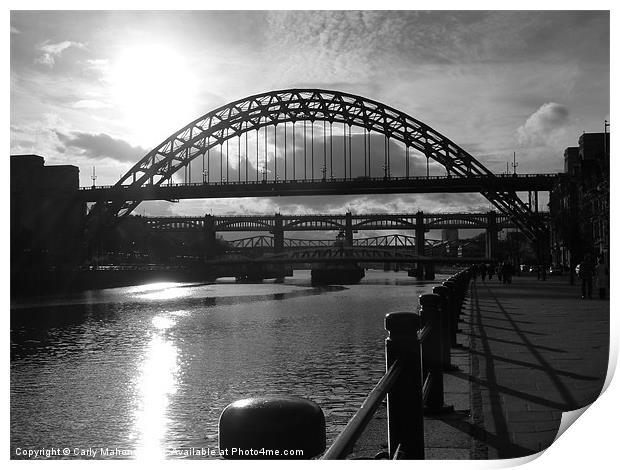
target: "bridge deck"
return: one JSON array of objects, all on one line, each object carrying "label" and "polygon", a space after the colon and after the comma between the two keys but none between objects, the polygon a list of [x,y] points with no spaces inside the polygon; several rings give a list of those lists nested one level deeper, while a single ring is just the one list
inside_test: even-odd
[{"label": "bridge deck", "polygon": [[550,191],[559,174],[524,174],[522,175],[498,175],[494,177],[474,176],[464,177],[448,176],[371,178],[361,177],[352,179],[336,178],[320,180],[250,181],[233,181],[162,185],[148,185],[137,188],[126,186],[100,186],[79,188],[80,199],[86,202],[146,200],[170,200],[212,198],[266,197],[277,196],[330,195],[414,193],[451,193],[480,192],[484,190]]},{"label": "bridge deck", "polygon": [[[276,218],[282,222],[281,229],[287,232],[292,231],[310,231],[343,230],[347,229],[347,214],[284,215],[276,214],[274,215],[236,215],[212,216],[213,228],[216,232],[273,231],[276,227]],[[453,228],[464,229],[484,229],[489,227],[489,215],[494,214],[497,230],[517,227],[508,215],[493,213],[421,213],[421,222],[425,230]],[[418,220],[415,213],[403,214],[383,213],[385,214],[350,214],[350,229],[354,231],[373,230],[415,229],[418,225]],[[136,216],[148,225],[150,229],[165,231],[200,231],[205,229],[205,217],[193,216],[144,217]],[[537,214],[542,221],[546,222],[550,215],[546,212],[541,212]]]}]

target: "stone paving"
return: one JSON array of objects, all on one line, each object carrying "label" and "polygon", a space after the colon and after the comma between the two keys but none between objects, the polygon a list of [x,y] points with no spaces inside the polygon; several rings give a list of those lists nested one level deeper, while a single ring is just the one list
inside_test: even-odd
[{"label": "stone paving", "polygon": [[[555,277],[539,282],[534,276],[513,277],[513,284],[500,284],[497,279],[483,281],[479,278],[472,284],[462,312],[458,341],[461,347],[452,349],[452,363],[457,369],[444,375],[445,403],[454,406],[455,412],[425,419],[426,459],[502,459],[520,457],[536,453],[548,447],[556,436],[563,411],[577,409],[589,404],[597,398],[605,381],[609,344],[609,300],[581,300],[579,285],[570,286],[566,277]],[[353,458],[371,457],[385,447],[387,420],[382,407],[354,450]]]},{"label": "stone paving", "polygon": [[472,287],[462,317],[468,328],[463,333],[469,336],[470,374],[455,374],[471,382],[472,459],[491,459],[520,457],[544,450],[553,442],[559,427],[562,411],[578,409],[591,403],[598,397],[606,378],[609,344],[609,301],[596,298],[581,300],[579,285],[569,286],[566,277],[553,277],[545,281],[525,277],[513,277],[513,284],[500,284],[497,279],[482,281],[479,277]]}]

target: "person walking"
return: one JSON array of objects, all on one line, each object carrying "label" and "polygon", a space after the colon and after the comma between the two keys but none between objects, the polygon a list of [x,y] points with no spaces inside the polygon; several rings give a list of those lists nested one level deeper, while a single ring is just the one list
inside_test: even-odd
[{"label": "person walking", "polygon": [[513,272],[513,267],[510,261],[506,261],[504,265],[504,271],[503,273],[504,283],[509,284],[511,284]]},{"label": "person walking", "polygon": [[582,299],[586,298],[591,299],[594,270],[593,264],[589,255],[586,255],[583,261],[578,265],[576,269],[578,277],[582,280],[581,287]]},{"label": "person walking", "polygon": [[486,279],[487,270],[487,266],[485,264],[481,264],[480,266],[480,270],[481,276],[482,281],[485,281]]},{"label": "person walking", "polygon": [[511,282],[512,267],[509,261],[504,261],[501,265],[500,269],[501,273],[501,276],[502,284],[510,284]]},{"label": "person walking", "polygon": [[596,282],[600,299],[605,299],[607,295],[607,288],[609,281],[609,273],[606,265],[605,265],[603,257],[599,257],[598,263],[596,267]]}]

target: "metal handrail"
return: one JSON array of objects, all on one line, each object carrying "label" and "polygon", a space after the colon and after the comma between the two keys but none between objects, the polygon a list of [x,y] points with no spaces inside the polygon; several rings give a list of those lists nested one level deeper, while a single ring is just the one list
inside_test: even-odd
[{"label": "metal handrail", "polygon": [[397,359],[385,374],[375,386],[364,401],[360,408],[351,419],[323,456],[322,460],[342,459],[349,453],[375,413],[380,404],[389,392],[401,373],[403,369],[402,363]]},{"label": "metal handrail", "polygon": [[[236,185],[282,184],[293,183],[327,183],[357,182],[368,181],[374,182],[387,181],[403,181],[410,180],[414,181],[433,180],[446,180],[456,178],[461,178],[462,176],[428,175],[427,176],[414,176],[404,177],[400,176],[380,177],[367,177],[363,176],[351,178],[336,177],[324,179],[293,179],[279,180],[218,181],[182,183],[170,183],[159,185],[161,187],[189,187]],[[533,178],[537,177],[544,178],[557,177],[563,173],[536,173],[526,174],[494,174],[493,176],[502,179],[525,178]],[[130,189],[135,189],[129,184],[124,185],[113,185],[85,186],[79,187],[79,190],[108,189],[114,188],[119,190]],[[473,180],[483,180],[488,179],[488,175],[471,175],[466,178]],[[146,184],[147,187],[151,185]]]},{"label": "metal handrail", "polygon": [[426,324],[422,329],[418,331],[418,340],[421,344],[431,335],[432,331],[432,326],[428,324]]},{"label": "metal handrail", "polygon": [[431,374],[427,374],[422,387],[422,401],[425,406],[428,401],[429,396],[433,383],[433,378]]},{"label": "metal handrail", "polygon": [[[363,403],[321,458],[325,460],[342,459],[348,455],[385,398],[387,399],[387,457],[393,459],[425,459],[424,424],[424,412],[441,413],[453,411],[453,407],[444,405],[443,372],[449,364],[445,357],[449,351],[450,336],[457,330],[449,325],[458,318],[462,301],[473,272],[469,268],[453,276],[441,286],[436,286],[437,293],[420,295],[420,314],[407,311],[392,312],[385,315],[385,328],[388,333],[385,343],[385,357],[387,371],[365,399]],[[300,445],[310,441],[308,458],[318,456],[325,448],[325,418],[318,405],[303,398],[274,397],[239,401],[226,408],[220,418],[220,447],[253,448],[281,442],[283,446]],[[258,424],[270,419],[284,423],[269,430]],[[299,427],[300,417],[311,425]],[[227,413],[230,406],[234,410]]]},{"label": "metal handrail", "polygon": [[[397,357],[382,378],[373,389],[365,400],[361,407],[355,414],[322,458],[327,459],[342,459],[351,451],[355,443],[366,427],[381,402],[391,391],[405,367],[403,361],[408,359],[404,357]],[[420,389],[420,411],[428,403],[431,393],[440,392],[443,396],[443,387],[435,391],[433,385],[443,381],[443,376],[436,377],[437,367],[441,368],[441,360],[435,357],[432,361],[424,356],[420,351],[427,341],[435,348],[429,352],[437,354],[437,346],[441,344],[441,339],[437,337],[443,333],[435,318],[432,322],[427,322],[423,326],[418,323],[413,340],[421,361],[412,360],[419,365],[407,372],[422,375],[423,370],[428,369],[427,373],[422,378],[422,383],[417,385]],[[390,450],[390,456],[394,459],[405,456],[407,451],[402,448],[411,448],[411,442],[406,443],[397,441],[395,446],[396,450]],[[432,405],[436,406],[439,401],[443,407],[443,397],[435,397]],[[419,370],[420,363],[425,365]],[[428,359],[429,365],[425,364]],[[386,359],[388,358],[386,350]]]}]

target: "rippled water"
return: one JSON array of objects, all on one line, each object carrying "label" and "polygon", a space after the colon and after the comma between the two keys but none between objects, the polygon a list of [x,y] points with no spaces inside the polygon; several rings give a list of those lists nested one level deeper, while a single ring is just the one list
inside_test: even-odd
[{"label": "rippled water", "polygon": [[217,448],[217,422],[223,408],[237,399],[273,393],[292,394],[312,399],[324,409],[328,431],[328,444],[338,434],[384,371],[383,343],[385,338],[382,319],[388,311],[416,309],[418,295],[428,291],[435,283],[419,283],[402,272],[369,271],[360,285],[313,289],[308,271],[295,271],[295,276],[284,283],[240,284],[225,281],[207,285],[169,283],[110,289],[12,304],[11,311],[11,458],[20,458],[15,449],[71,448],[70,458],[75,458],[74,449],[115,448],[132,450],[131,458],[153,457],[165,449]]}]

